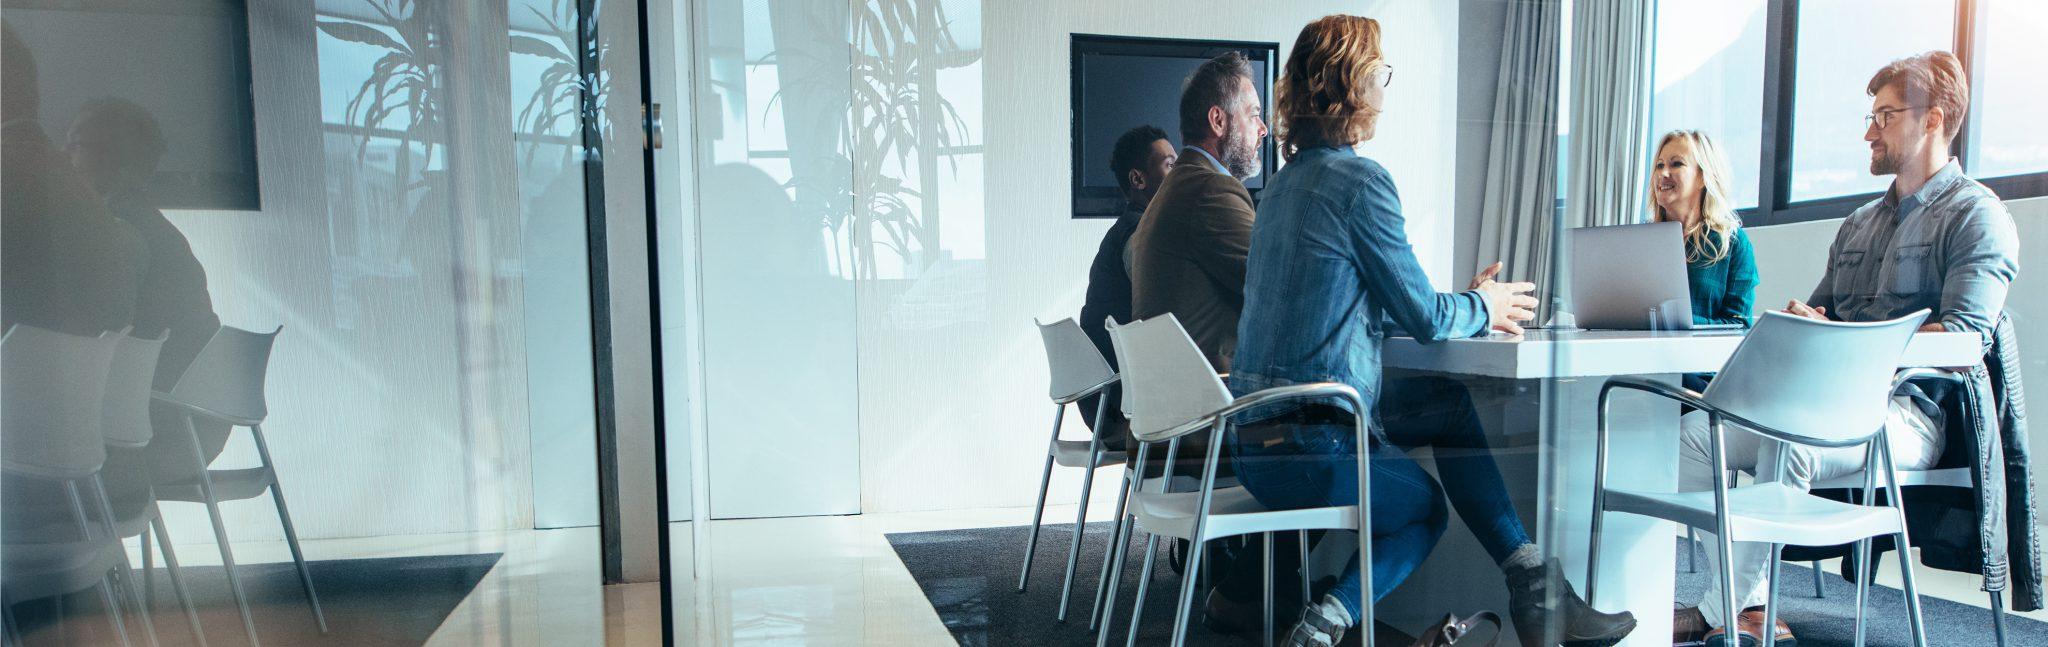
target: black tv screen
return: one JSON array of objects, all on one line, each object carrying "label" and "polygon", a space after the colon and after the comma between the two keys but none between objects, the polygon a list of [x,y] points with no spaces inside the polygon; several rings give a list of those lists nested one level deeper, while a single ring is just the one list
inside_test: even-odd
[{"label": "black tv screen", "polygon": [[[1073,34],[1071,44],[1072,189],[1074,218],[1115,218],[1125,208],[1115,175],[1110,169],[1110,155],[1118,137],[1133,127],[1150,124],[1167,132],[1176,149],[1184,145],[1179,132],[1178,102],[1185,80],[1205,61],[1233,50],[1244,53],[1254,66],[1254,84],[1263,107],[1270,107],[1270,90],[1276,67],[1278,43],[1179,39]],[[1261,145],[1262,164],[1268,173],[1276,167],[1274,143],[1269,136]],[[1263,175],[1246,180],[1246,186],[1256,194],[1265,181]]]}]

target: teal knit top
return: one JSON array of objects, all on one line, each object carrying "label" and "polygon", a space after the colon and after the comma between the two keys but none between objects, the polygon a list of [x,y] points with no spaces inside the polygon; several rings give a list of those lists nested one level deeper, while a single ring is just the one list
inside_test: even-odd
[{"label": "teal knit top", "polygon": [[[1755,299],[1754,291],[1759,279],[1752,247],[1745,232],[1739,229],[1734,233],[1732,245],[1723,259],[1714,262],[1688,263],[1688,280],[1694,321],[1698,324],[1750,323],[1750,315]],[[1722,236],[1710,233],[1714,245],[1719,246],[1722,242]],[[1694,256],[1696,252],[1689,241],[1687,247],[1688,256]]]}]

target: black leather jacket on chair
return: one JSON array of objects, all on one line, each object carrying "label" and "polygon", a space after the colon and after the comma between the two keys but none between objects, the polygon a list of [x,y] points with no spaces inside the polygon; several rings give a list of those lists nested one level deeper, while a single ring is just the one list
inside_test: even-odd
[{"label": "black leather jacket on chair", "polygon": [[[1972,491],[1948,487],[1912,487],[1905,492],[1911,541],[1921,549],[1921,563],[1929,567],[1983,575],[1983,591],[2009,591],[2011,609],[2024,612],[2044,608],[2043,567],[2030,464],[2017,332],[2008,316],[2001,315],[1983,365],[1975,368],[1959,383],[1946,380],[1919,385],[1941,411],[1949,441],[1937,468],[1969,467],[1980,486]],[[1783,559],[1802,562],[1846,555],[1848,546],[1797,548],[1787,546]],[[1892,550],[1888,538],[1873,543],[1876,551]],[[1841,499],[1842,491],[1820,494]]]}]

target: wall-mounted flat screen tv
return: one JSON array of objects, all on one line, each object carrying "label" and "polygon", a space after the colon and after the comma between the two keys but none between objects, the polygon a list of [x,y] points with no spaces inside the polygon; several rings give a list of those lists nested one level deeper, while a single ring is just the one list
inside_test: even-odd
[{"label": "wall-mounted flat screen tv", "polygon": [[[1075,34],[1071,35],[1071,118],[1073,218],[1114,218],[1125,210],[1118,183],[1110,167],[1110,156],[1117,138],[1131,128],[1149,124],[1166,131],[1176,150],[1185,144],[1179,132],[1178,103],[1184,81],[1205,61],[1233,50],[1245,54],[1254,67],[1254,84],[1263,107],[1270,108],[1270,91],[1277,67],[1277,43]],[[1269,136],[1261,145],[1263,167],[1269,172],[1276,167],[1274,142]],[[1247,179],[1246,186],[1256,195],[1264,183],[1264,176]]]},{"label": "wall-mounted flat screen tv", "polygon": [[166,148],[149,189],[151,202],[160,208],[248,211],[261,209],[246,0],[4,0],[4,21],[33,54],[39,87],[39,120],[46,133],[61,147],[81,110],[100,100],[116,100],[140,107],[156,120]]}]

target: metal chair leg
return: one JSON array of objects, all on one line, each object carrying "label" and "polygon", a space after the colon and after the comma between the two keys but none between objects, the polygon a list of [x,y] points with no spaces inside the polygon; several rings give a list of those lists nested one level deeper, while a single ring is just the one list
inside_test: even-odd
[{"label": "metal chair leg", "polygon": [[1312,603],[1311,596],[1312,578],[1308,567],[1310,551],[1308,530],[1298,530],[1299,571],[1301,588],[1301,600],[1304,605]]},{"label": "metal chair leg", "polygon": [[190,415],[186,415],[185,425],[191,445],[192,455],[198,468],[198,486],[208,514],[227,578],[252,647],[260,646],[247,598],[236,570],[229,539],[214,491],[206,459],[201,453],[200,446]]},{"label": "metal chair leg", "polygon": [[13,600],[0,594],[0,638],[7,647],[21,647],[23,642],[18,621],[13,611]]},{"label": "metal chair leg", "polygon": [[1900,556],[1898,560],[1901,568],[1902,581],[1909,613],[1909,620],[1915,647],[1928,647],[1921,606],[1915,582],[1913,560],[1910,554],[1910,544],[1905,532],[1895,535]]},{"label": "metal chair leg", "polygon": [[117,573],[125,596],[134,608],[149,645],[157,647],[159,643],[155,631],[151,614],[135,585],[132,567],[118,533],[110,500],[100,475],[94,474],[88,481],[97,508],[101,517],[103,530],[117,548],[119,556]]},{"label": "metal chair leg", "polygon": [[1825,599],[1825,591],[1822,566],[1820,560],[1814,560],[1810,563],[1815,599]]},{"label": "metal chair leg", "polygon": [[1057,405],[1052,435],[1049,441],[1033,516],[1031,530],[1027,539],[1026,553],[1021,569],[1017,587],[1017,591],[1021,593],[1026,590],[1029,574],[1041,523],[1052,470],[1055,460],[1055,455],[1060,428],[1064,417],[1064,405]]},{"label": "metal chair leg", "polygon": [[[1158,535],[1148,535],[1146,550],[1146,557],[1141,568],[1141,573],[1138,579],[1139,585],[1134,602],[1131,621],[1129,625],[1126,647],[1135,647],[1142,617],[1143,610],[1154,568],[1159,540]],[[1098,637],[1098,647],[1103,647],[1109,631],[1105,630]]]},{"label": "metal chair leg", "polygon": [[152,547],[152,528],[145,527],[138,537],[140,545],[144,608],[145,612],[153,613],[155,600],[153,584],[154,584]]},{"label": "metal chair leg", "polygon": [[323,634],[327,633],[327,624],[308,568],[281,487],[281,483],[272,460],[260,424],[251,428],[264,468],[268,473],[270,483],[269,488],[304,592],[319,630]]},{"label": "metal chair leg", "polygon": [[[1188,628],[1196,590],[1199,586],[1202,562],[1207,545],[1205,541],[1191,540],[1187,562],[1187,573],[1183,573],[1183,581],[1177,601],[1174,631],[1170,644],[1176,647],[1183,645]],[[1197,534],[1199,538],[1200,526],[1198,515]]]},{"label": "metal chair leg", "polygon": [[1856,612],[1854,642],[1854,647],[1864,647],[1866,639],[1867,625],[1867,605],[1870,582],[1874,574],[1871,561],[1871,539],[1857,541],[1856,554]]},{"label": "metal chair leg", "polygon": [[[1084,478],[1064,575],[1059,606],[1056,619],[1063,622],[1066,617],[1079,553],[1085,534],[1085,522],[1090,501],[1093,477],[1101,455],[1101,450],[1097,447],[1090,453],[1088,466],[1084,470]],[[1093,441],[1091,445],[1099,445],[1099,441]]]},{"label": "metal chair leg", "polygon": [[208,647],[208,642],[196,611],[196,607],[180,574],[180,567],[170,538],[167,532],[167,526],[160,515],[152,519],[152,524],[159,548],[163,556],[167,572],[175,594],[182,608],[197,644],[201,647]]},{"label": "metal chair leg", "polygon": [[1687,563],[1687,569],[1688,573],[1697,573],[1697,553],[1704,548],[1697,537],[1697,527],[1688,526]]},{"label": "metal chair leg", "polygon": [[[1770,560],[1766,577],[1765,615],[1761,630],[1763,647],[1776,647],[1776,635],[1775,628],[1778,609],[1777,600],[1778,586],[1782,563],[1782,544],[1772,544],[1770,548]],[[1729,634],[1735,634],[1735,630],[1731,628]]]},{"label": "metal chair leg", "polygon": [[1098,586],[1088,626],[1091,632],[1098,629],[1100,620],[1107,613],[1104,604],[1114,587],[1120,585],[1122,554],[1127,547],[1127,527],[1129,520],[1124,517],[1132,484],[1132,470],[1126,469],[1120,487],[1113,519],[1114,523],[1104,554],[1103,565],[1098,578]]},{"label": "metal chair leg", "polygon": [[102,579],[99,585],[102,600],[114,631],[119,638],[122,647],[132,647],[132,643],[128,634],[122,611],[122,607],[114,590],[113,580],[115,575],[110,571]]},{"label": "metal chair leg", "polygon": [[2004,605],[2002,591],[1989,591],[1990,601],[1990,609],[1992,613],[1996,643],[2000,647],[2006,647],[2007,639],[2004,615]]},{"label": "metal chair leg", "polygon": [[1267,647],[1272,647],[1276,609],[1274,599],[1274,579],[1276,575],[1274,565],[1273,532],[1266,532],[1262,534],[1263,547],[1262,551],[1263,561],[1263,597],[1264,627],[1263,644]]}]

